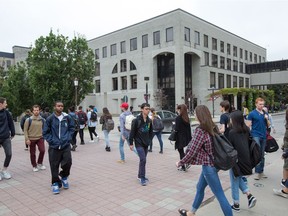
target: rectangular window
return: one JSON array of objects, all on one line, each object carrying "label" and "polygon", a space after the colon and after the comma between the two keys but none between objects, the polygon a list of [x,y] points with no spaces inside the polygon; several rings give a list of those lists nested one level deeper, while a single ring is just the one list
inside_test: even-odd
[{"label": "rectangular window", "polygon": [[240,48],[240,58],[243,59],[243,50],[244,49]]},{"label": "rectangular window", "polygon": [[137,49],[137,38],[134,38],[130,39],[130,51],[138,50]]},{"label": "rectangular window", "polygon": [[144,48],[148,47],[148,34],[146,34],[142,36],[142,48]]},{"label": "rectangular window", "polygon": [[136,70],[136,68],[135,64],[131,61],[130,62],[130,71],[135,70]]},{"label": "rectangular window", "polygon": [[110,47],[111,51],[110,49],[111,56],[113,56],[117,54],[116,44],[112,44]]},{"label": "rectangular window", "polygon": [[245,60],[248,60],[248,52],[249,51],[245,50]]},{"label": "rectangular window", "polygon": [[210,88],[216,88],[216,76],[215,72],[210,72]]},{"label": "rectangular window", "polygon": [[243,64],[244,66],[243,62],[240,62],[240,72],[243,73],[243,66],[244,68]]},{"label": "rectangular window", "polygon": [[169,27],[171,28],[167,28],[166,31],[166,42],[173,41],[173,27]]},{"label": "rectangular window", "polygon": [[132,75],[130,76],[131,84],[131,89],[137,89],[137,75]]},{"label": "rectangular window", "polygon": [[95,59],[99,59],[99,49],[95,49]]},{"label": "rectangular window", "polygon": [[233,71],[236,71],[237,73],[238,69],[238,61],[234,60],[233,61]]},{"label": "rectangular window", "polygon": [[231,70],[231,59],[227,58],[227,70]]},{"label": "rectangular window", "polygon": [[254,63],[257,63],[257,54],[254,54]]},{"label": "rectangular window", "polygon": [[239,88],[243,88],[244,86],[244,78],[243,77],[239,77]]},{"label": "rectangular window", "polygon": [[208,52],[204,52],[204,65],[209,66],[209,53]]},{"label": "rectangular window", "polygon": [[231,53],[231,46],[228,42],[227,44],[227,54],[230,55]]},{"label": "rectangular window", "polygon": [[245,87],[248,88],[249,88],[249,78],[245,78]]},{"label": "rectangular window", "polygon": [[11,65],[11,60],[6,60],[6,67],[9,69]]},{"label": "rectangular window", "polygon": [[101,87],[100,84],[100,80],[96,80],[95,83],[95,91],[96,93],[100,93],[101,88],[99,87]]},{"label": "rectangular window", "polygon": [[226,83],[226,88],[231,88],[231,75],[227,75],[226,80],[227,78]]},{"label": "rectangular window", "polygon": [[252,58],[253,58],[252,52],[250,52],[250,62],[252,62]]},{"label": "rectangular window", "polygon": [[208,35],[204,35],[204,47],[208,48]]},{"label": "rectangular window", "polygon": [[153,32],[153,44],[155,45],[160,44],[160,31],[155,31],[157,32]]},{"label": "rectangular window", "polygon": [[190,28],[185,27],[185,28],[184,32],[185,30],[184,36],[184,40],[188,42],[190,42]]},{"label": "rectangular window", "polygon": [[102,48],[102,57],[105,58],[107,57],[107,47],[106,46]]},{"label": "rectangular window", "polygon": [[121,53],[126,53],[126,41],[122,41],[120,44],[120,49]]},{"label": "rectangular window", "polygon": [[121,78],[121,89],[123,90],[127,90],[127,78],[128,77],[124,76],[122,77]]},{"label": "rectangular window", "polygon": [[200,44],[200,33],[197,31],[194,32],[195,36],[195,44],[201,45]]},{"label": "rectangular window", "polygon": [[217,39],[213,38],[212,39],[212,48],[213,50],[217,50]]},{"label": "rectangular window", "polygon": [[95,62],[95,76],[100,76],[100,63],[99,62]]},{"label": "rectangular window", "polygon": [[214,54],[212,54],[212,66],[214,67],[218,67],[218,56]]},{"label": "rectangular window", "polygon": [[233,56],[236,57],[237,57],[237,56],[238,52],[237,54],[238,48],[235,46],[233,46]]},{"label": "rectangular window", "polygon": [[220,68],[225,69],[225,57],[221,56],[220,57]]},{"label": "rectangular window", "polygon": [[261,56],[259,54],[259,63],[261,63]]},{"label": "rectangular window", "polygon": [[238,87],[237,83],[238,84],[237,80],[237,76],[233,76],[233,88],[237,88]]},{"label": "rectangular window", "polygon": [[112,90],[114,90],[112,91],[118,90],[118,78],[116,77],[117,78],[112,78],[112,80],[113,86],[112,84],[113,88]]},{"label": "rectangular window", "polygon": [[218,88],[220,89],[224,88],[224,74],[219,73],[218,76]]},{"label": "rectangular window", "polygon": [[120,62],[120,72],[126,72],[127,70],[127,60],[126,59],[122,59]]},{"label": "rectangular window", "polygon": [[224,52],[224,41],[220,41],[220,50],[223,54]]}]

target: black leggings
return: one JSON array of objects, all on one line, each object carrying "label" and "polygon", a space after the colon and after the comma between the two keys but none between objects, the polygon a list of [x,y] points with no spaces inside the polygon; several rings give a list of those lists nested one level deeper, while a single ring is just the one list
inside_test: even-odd
[{"label": "black leggings", "polygon": [[93,133],[97,138],[97,134],[95,130],[96,130],[96,127],[88,127],[89,132],[91,140],[93,140]]},{"label": "black leggings", "polygon": [[[185,154],[184,152],[184,148],[178,148],[178,151],[180,156],[180,160],[184,158]],[[185,169],[185,165],[183,165],[182,168]]]}]

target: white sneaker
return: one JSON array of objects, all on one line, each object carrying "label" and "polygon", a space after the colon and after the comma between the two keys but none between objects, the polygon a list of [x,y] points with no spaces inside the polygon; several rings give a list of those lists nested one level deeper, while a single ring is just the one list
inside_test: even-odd
[{"label": "white sneaker", "polygon": [[38,164],[37,167],[38,169],[42,170],[46,170],[46,167],[42,164]]},{"label": "white sneaker", "polygon": [[2,175],[0,173],[0,182],[2,179]]},{"label": "white sneaker", "polygon": [[5,179],[10,179],[11,178],[11,174],[7,171],[5,170],[1,172],[2,177]]},{"label": "white sneaker", "polygon": [[33,172],[38,172],[40,170],[36,167],[33,167]]},{"label": "white sneaker", "polygon": [[285,197],[283,198],[288,198],[288,194],[284,193],[283,193],[282,189],[277,190],[279,189],[273,189],[274,194],[280,196]]},{"label": "white sneaker", "polygon": [[90,140],[89,143],[94,143],[94,140]]}]

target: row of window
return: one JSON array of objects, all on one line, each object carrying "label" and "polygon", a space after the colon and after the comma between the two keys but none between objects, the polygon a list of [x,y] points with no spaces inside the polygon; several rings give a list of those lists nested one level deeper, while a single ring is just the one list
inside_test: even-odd
[{"label": "row of window", "polygon": [[[226,86],[225,83],[224,74],[220,73],[218,73],[218,83],[215,82],[217,82],[216,77],[216,73],[214,72],[210,72],[210,88],[216,88],[220,89],[225,88],[240,88],[242,87],[249,88],[249,78],[234,76],[227,74],[226,77]],[[239,85],[238,82],[238,78],[239,80]],[[245,84],[244,82],[245,80]]]}]

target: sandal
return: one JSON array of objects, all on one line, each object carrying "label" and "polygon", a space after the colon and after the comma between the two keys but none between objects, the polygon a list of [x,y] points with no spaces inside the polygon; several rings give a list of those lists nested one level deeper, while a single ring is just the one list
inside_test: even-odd
[{"label": "sandal", "polygon": [[178,209],[178,213],[179,212],[181,216],[187,216],[187,210],[183,209]]}]

